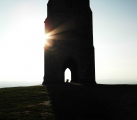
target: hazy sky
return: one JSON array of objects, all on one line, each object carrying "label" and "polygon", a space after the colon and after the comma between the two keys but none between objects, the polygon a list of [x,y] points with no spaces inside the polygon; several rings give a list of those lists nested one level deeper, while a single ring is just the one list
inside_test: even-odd
[{"label": "hazy sky", "polygon": [[[47,4],[48,0],[0,0],[0,85],[3,81],[12,82],[36,82],[41,84],[43,80],[44,70],[43,50],[44,42],[44,21],[47,15]],[[104,84],[111,83],[133,83],[137,84],[137,6],[137,0],[90,0],[90,5],[93,12],[93,32],[95,52],[96,82]]]},{"label": "hazy sky", "polygon": [[135,0],[91,0],[91,8],[93,12],[93,25],[94,41],[96,61],[96,74],[97,82],[102,83],[137,83],[137,6],[137,1]]}]

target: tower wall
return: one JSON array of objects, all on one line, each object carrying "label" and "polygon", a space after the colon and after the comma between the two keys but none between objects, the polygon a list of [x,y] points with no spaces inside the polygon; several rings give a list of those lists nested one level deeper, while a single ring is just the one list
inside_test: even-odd
[{"label": "tower wall", "polygon": [[74,82],[78,82],[86,84],[95,84],[95,58],[93,40],[93,35],[92,16],[92,12],[89,6],[89,0],[58,0],[58,2],[55,0],[49,0],[48,5],[48,16],[45,21],[45,33],[50,35],[48,42],[50,44],[48,45],[45,44],[44,55],[44,79],[43,84],[50,83],[64,83],[64,69],[69,66],[72,72],[72,81]]}]

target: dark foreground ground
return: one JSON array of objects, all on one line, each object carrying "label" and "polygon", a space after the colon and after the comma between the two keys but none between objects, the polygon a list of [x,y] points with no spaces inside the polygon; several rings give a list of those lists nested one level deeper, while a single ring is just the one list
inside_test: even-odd
[{"label": "dark foreground ground", "polygon": [[104,119],[115,120],[137,120],[137,86],[135,85],[100,85],[88,86],[72,84],[64,84],[60,85],[52,85],[40,86],[30,87],[16,88],[0,89],[0,120],[4,120],[8,119],[12,120],[16,119],[21,120],[33,119],[34,120],[56,120],[54,119],[61,120],[100,120]]}]

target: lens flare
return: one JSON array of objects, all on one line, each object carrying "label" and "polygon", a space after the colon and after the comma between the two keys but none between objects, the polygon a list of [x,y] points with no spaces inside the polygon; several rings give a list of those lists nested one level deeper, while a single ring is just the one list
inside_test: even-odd
[{"label": "lens flare", "polygon": [[50,40],[50,35],[48,34],[46,34],[44,40],[44,46],[49,46]]},{"label": "lens flare", "polygon": [[49,33],[48,32],[45,36],[44,47],[45,51],[50,50],[50,48],[53,48],[53,43],[54,39],[53,35],[52,35]]},{"label": "lens flare", "polygon": [[48,39],[50,39],[50,35],[48,34],[46,34],[45,37],[46,41]]}]

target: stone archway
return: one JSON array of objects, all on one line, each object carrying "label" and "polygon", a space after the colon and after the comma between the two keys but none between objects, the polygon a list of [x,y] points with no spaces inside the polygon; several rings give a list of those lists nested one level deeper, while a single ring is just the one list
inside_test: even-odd
[{"label": "stone archway", "polygon": [[64,80],[64,82],[68,83],[71,82],[72,77],[71,76],[71,71],[68,67],[64,72],[64,77],[65,75]]},{"label": "stone archway", "polygon": [[[77,65],[75,61],[71,58],[70,58],[66,60],[63,67],[63,76],[65,71],[68,67],[70,69],[71,73],[71,82],[76,82],[77,80]],[[65,76],[62,77],[65,78]]]}]

